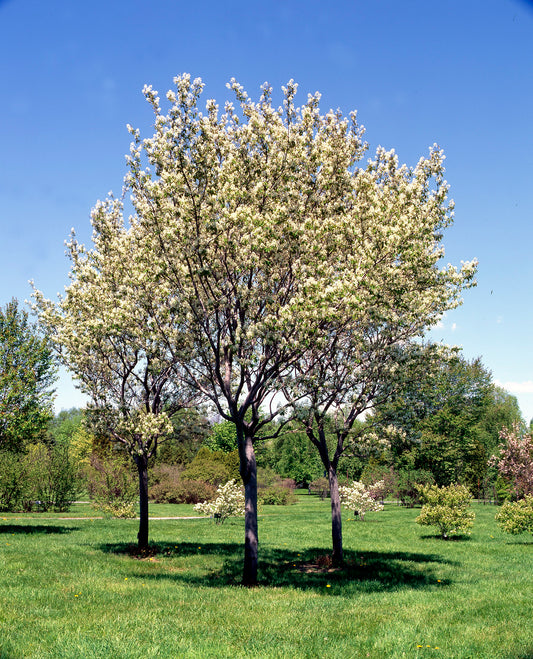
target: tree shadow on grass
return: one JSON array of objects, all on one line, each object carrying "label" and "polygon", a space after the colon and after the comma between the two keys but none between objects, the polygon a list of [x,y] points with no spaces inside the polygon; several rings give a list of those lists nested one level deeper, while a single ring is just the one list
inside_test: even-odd
[{"label": "tree shadow on grass", "polygon": [[66,526],[60,525],[29,525],[23,524],[19,525],[15,524],[4,524],[0,523],[0,534],[65,534],[79,529],[79,527]]},{"label": "tree shadow on grass", "polygon": [[[455,563],[434,554],[403,552],[378,552],[345,550],[345,564],[336,568],[324,549],[312,548],[299,553],[286,549],[264,547],[260,549],[258,582],[260,586],[296,588],[300,590],[312,590],[331,593],[391,591],[407,588],[445,587],[451,582],[437,579],[438,565]],[[142,573],[142,579],[162,580],[167,579],[179,581],[188,585],[221,587],[231,585],[240,585],[242,577],[243,549],[240,543],[209,543],[201,545],[186,543],[175,544],[162,542],[153,544],[142,553],[135,546],[122,543],[101,545],[100,549],[105,552],[125,555],[135,559],[146,559],[154,561],[164,557],[218,556],[223,559],[222,566],[199,568],[195,565],[177,572],[164,569],[150,574]]]},{"label": "tree shadow on grass", "polygon": [[[527,540],[519,541],[521,540],[517,540],[513,541],[507,541],[506,545],[523,546],[529,546],[533,545],[533,540]],[[531,656],[533,658],[533,652]]]},{"label": "tree shadow on grass", "polygon": [[470,535],[466,534],[454,534],[447,537],[443,538],[441,534],[426,534],[420,536],[420,540],[439,540],[445,543],[452,542],[467,542],[472,539]]}]

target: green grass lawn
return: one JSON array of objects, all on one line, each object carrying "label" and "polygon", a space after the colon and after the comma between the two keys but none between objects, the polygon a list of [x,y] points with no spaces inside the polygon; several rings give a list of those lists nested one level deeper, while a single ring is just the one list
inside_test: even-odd
[{"label": "green grass lawn", "polygon": [[[388,504],[382,513],[368,514],[365,522],[349,520],[351,514],[345,514],[343,527],[347,566],[343,571],[331,571],[323,557],[330,551],[329,501],[302,494],[294,507],[264,507],[260,517],[260,586],[251,590],[239,586],[243,536],[243,520],[231,520],[219,527],[208,519],[152,520],[150,530],[154,553],[137,558],[128,551],[136,539],[137,521],[91,519],[91,508],[77,503],[69,516],[83,519],[65,519],[65,515],[0,515],[0,659],[47,657],[80,658],[180,657],[375,658],[432,656],[481,659],[533,659],[533,538],[506,536],[497,529],[494,506],[475,505],[477,519],[471,536],[449,541],[439,540],[430,529],[413,523],[418,512]],[[191,506],[152,506],[152,516],[195,515]]]}]

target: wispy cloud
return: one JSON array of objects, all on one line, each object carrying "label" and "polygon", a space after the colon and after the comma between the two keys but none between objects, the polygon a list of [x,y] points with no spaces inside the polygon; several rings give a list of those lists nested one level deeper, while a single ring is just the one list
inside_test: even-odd
[{"label": "wispy cloud", "polygon": [[503,388],[507,391],[514,394],[533,393],[533,380],[529,380],[521,382],[501,382],[495,379],[495,383]]}]

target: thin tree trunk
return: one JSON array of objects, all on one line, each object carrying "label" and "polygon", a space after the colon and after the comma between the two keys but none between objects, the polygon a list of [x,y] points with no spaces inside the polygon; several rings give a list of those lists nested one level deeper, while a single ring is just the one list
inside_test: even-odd
[{"label": "thin tree trunk", "polygon": [[341,508],[338,484],[338,479],[336,470],[330,463],[328,470],[328,476],[330,488],[331,506],[332,530],[332,542],[333,550],[332,559],[334,564],[339,565],[343,563],[342,523],[341,514]]},{"label": "thin tree trunk", "polygon": [[241,455],[244,457],[244,464],[241,458],[241,473],[245,489],[245,544],[243,574],[243,585],[248,586],[253,586],[257,584],[258,561],[258,532],[257,509],[257,468],[255,454],[251,437],[244,437],[244,450]]},{"label": "thin tree trunk", "polygon": [[145,549],[148,545],[149,514],[148,493],[148,460],[145,455],[135,456],[135,460],[137,465],[139,478],[139,494],[140,518],[138,536],[138,545],[139,549]]}]

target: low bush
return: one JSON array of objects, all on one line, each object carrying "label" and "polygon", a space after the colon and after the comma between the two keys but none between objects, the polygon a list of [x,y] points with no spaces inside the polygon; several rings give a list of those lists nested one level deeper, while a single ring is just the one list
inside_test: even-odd
[{"label": "low bush", "polygon": [[216,486],[226,482],[232,478],[236,479],[239,477],[238,468],[238,452],[226,453],[222,451],[212,451],[206,447],[202,447],[193,460],[183,471],[181,475],[182,480],[186,479],[206,482]]},{"label": "low bush", "polygon": [[214,498],[216,491],[216,486],[201,480],[185,479],[182,478],[183,470],[179,467],[172,465],[160,465],[154,469],[154,476],[155,484],[149,488],[149,496],[155,503],[182,503],[195,504],[206,500],[210,501]]},{"label": "low bush", "polygon": [[475,518],[475,513],[469,509],[472,499],[472,495],[466,486],[453,484],[445,487],[431,486],[419,486],[418,490],[423,504],[421,512],[415,521],[419,524],[437,527],[442,538],[447,539],[450,534],[457,534],[461,532],[469,532]]},{"label": "low bush", "polygon": [[237,484],[235,480],[233,479],[223,485],[219,486],[216,493],[216,499],[211,502],[205,501],[194,506],[194,510],[203,514],[210,515],[217,524],[222,524],[227,518],[235,516],[244,516],[244,511],[245,501],[243,488]]},{"label": "low bush", "polygon": [[497,514],[495,518],[502,530],[508,533],[515,535],[523,533],[529,533],[533,534],[533,495],[526,495],[524,498],[514,502],[508,501],[504,503],[501,509]]},{"label": "low bush", "polygon": [[274,486],[258,489],[258,501],[265,505],[288,505],[296,503],[297,499],[294,493],[294,488],[280,486],[278,485],[272,485]]}]

